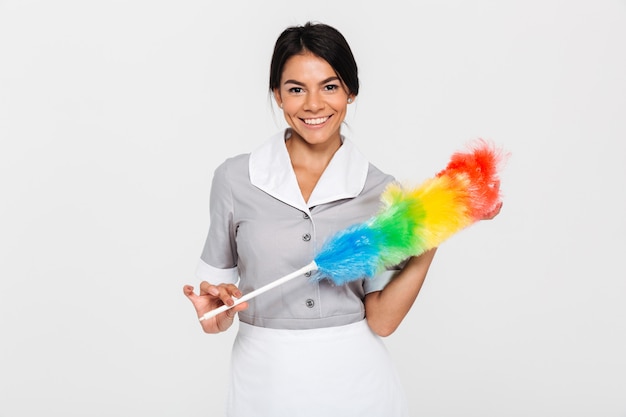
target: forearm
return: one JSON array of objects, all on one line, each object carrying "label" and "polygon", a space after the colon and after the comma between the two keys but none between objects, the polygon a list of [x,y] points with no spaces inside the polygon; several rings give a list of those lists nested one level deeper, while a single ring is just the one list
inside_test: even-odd
[{"label": "forearm", "polygon": [[382,290],[368,294],[365,298],[365,304],[366,318],[371,329],[376,333],[382,336],[387,336],[394,332],[411,308],[422,286],[435,254],[436,247],[419,256],[410,258],[395,278]]}]

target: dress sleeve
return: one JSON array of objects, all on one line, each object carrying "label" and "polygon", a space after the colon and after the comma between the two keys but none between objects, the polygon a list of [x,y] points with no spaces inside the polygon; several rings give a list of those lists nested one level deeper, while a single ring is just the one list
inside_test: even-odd
[{"label": "dress sleeve", "polygon": [[211,186],[210,201],[210,226],[203,250],[196,271],[196,278],[213,284],[226,283],[236,283],[238,279],[237,262],[237,255],[234,220],[233,195],[228,176],[228,163],[223,163],[215,170]]}]

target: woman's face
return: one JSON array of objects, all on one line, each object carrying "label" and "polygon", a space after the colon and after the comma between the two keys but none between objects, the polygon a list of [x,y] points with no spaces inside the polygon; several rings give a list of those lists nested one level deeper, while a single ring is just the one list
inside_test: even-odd
[{"label": "woman's face", "polygon": [[283,71],[279,88],[274,90],[274,95],[277,102],[282,108],[286,120],[295,134],[311,145],[323,144],[340,139],[340,127],[346,115],[348,102],[348,98],[354,98],[346,90],[343,84],[329,63],[323,59],[310,53],[305,53],[293,56],[286,61]]}]

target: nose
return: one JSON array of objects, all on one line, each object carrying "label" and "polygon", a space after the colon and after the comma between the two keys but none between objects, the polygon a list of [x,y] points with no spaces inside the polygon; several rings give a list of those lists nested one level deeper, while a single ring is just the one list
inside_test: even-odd
[{"label": "nose", "polygon": [[324,102],[322,98],[320,93],[314,91],[308,93],[306,97],[304,109],[309,111],[316,112],[324,107]]}]

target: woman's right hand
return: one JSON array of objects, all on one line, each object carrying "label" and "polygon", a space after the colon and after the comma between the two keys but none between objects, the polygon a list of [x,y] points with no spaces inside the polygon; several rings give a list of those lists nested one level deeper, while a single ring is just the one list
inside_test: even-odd
[{"label": "woman's right hand", "polygon": [[[242,295],[238,288],[233,284],[225,284],[213,285],[203,280],[200,285],[200,293],[196,294],[192,285],[184,285],[183,292],[192,303],[199,318],[208,312],[225,305],[233,306],[234,302],[233,297],[240,298]],[[248,307],[248,302],[244,302],[214,317],[200,321],[203,330],[207,333],[217,333],[225,331],[233,324],[235,313],[244,310]]]}]

